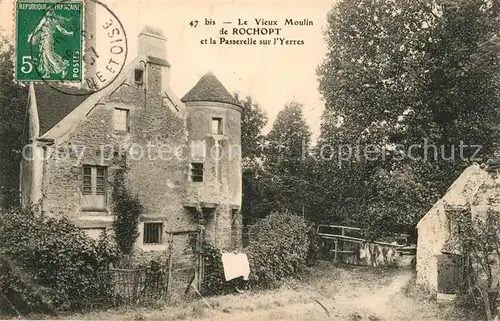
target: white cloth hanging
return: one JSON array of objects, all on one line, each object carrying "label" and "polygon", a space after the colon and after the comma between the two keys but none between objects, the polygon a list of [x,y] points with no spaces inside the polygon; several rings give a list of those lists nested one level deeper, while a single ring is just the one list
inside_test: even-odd
[{"label": "white cloth hanging", "polygon": [[248,280],[249,275],[250,271],[249,263],[247,255],[243,253],[222,253],[221,259],[223,264],[225,277],[226,281],[228,281],[242,276],[244,280]]}]

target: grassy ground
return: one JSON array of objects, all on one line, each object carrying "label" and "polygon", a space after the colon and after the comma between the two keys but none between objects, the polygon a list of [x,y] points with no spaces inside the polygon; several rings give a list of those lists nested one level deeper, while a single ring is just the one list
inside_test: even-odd
[{"label": "grassy ground", "polygon": [[155,307],[129,309],[125,308],[60,317],[67,319],[120,320],[243,320],[249,321],[266,320],[302,320],[313,321],[317,320],[354,321],[362,320],[375,321],[416,321],[425,320],[434,321],[463,320],[472,321],[470,317],[464,318],[452,312],[450,307],[439,306],[419,293],[413,285],[413,273],[408,270],[385,270],[356,267],[336,267],[327,263],[322,263],[309,271],[306,277],[301,280],[288,282],[276,290],[253,292],[194,300],[190,302],[178,302],[172,305],[161,304]]}]

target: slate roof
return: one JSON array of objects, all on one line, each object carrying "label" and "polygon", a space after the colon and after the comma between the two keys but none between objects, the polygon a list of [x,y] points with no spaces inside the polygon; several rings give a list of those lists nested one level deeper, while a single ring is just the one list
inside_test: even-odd
[{"label": "slate roof", "polygon": [[[86,100],[93,92],[84,89],[64,87],[63,92],[56,90],[57,86],[45,84],[35,84],[35,92],[40,123],[40,135],[44,134],[61,121],[65,117]],[[180,101],[186,102],[203,101],[210,102],[218,102],[227,103],[240,106],[238,102],[211,72],[207,72],[197,83]]]},{"label": "slate roof", "polygon": [[216,102],[227,103],[239,106],[239,104],[216,77],[212,72],[207,72],[197,83],[181,100],[183,102],[195,102],[199,101],[212,102]]},{"label": "slate roof", "polygon": [[57,90],[47,84],[35,84],[35,93],[40,124],[40,135],[44,134],[62,120],[66,116],[87,99],[92,92],[83,89],[75,88],[68,89],[66,86],[63,90],[69,93],[64,93]]}]

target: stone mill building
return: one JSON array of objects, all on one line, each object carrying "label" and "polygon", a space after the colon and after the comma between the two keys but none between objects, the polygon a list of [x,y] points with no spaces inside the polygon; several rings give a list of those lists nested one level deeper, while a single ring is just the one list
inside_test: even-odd
[{"label": "stone mill building", "polygon": [[26,146],[21,166],[20,191],[22,204],[34,204],[42,215],[68,218],[94,238],[107,229],[112,230],[113,216],[113,186],[117,174],[123,170],[123,182],[130,194],[136,196],[143,208],[139,221],[139,232],[136,247],[145,250],[160,250],[166,248],[166,233],[189,230],[203,225],[206,239],[222,249],[236,249],[241,245],[241,216],[240,212],[242,191],[241,156],[241,106],[212,73],[206,73],[183,98],[179,99],[171,89],[170,72],[171,66],[166,53],[166,40],[161,31],[146,27],[139,35],[137,57],[125,66],[116,80],[104,89],[90,94],[83,89],[72,89],[76,95],[64,94],[47,85],[29,84],[29,109],[25,129]]}]

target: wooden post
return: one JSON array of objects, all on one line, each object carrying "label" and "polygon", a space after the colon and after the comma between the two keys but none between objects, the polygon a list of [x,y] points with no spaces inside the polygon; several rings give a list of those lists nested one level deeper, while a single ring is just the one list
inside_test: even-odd
[{"label": "wooden post", "polygon": [[[340,243],[339,250],[343,251],[344,249],[345,240],[343,238],[341,241],[340,239]],[[346,230],[345,227],[342,227],[341,232],[341,234],[344,238]],[[341,261],[344,257],[344,255],[342,252],[340,255],[340,256]]]},{"label": "wooden post", "polygon": [[173,239],[174,235],[172,234],[170,234],[169,241],[169,254],[168,263],[169,265],[167,283],[167,294],[170,293],[171,289],[172,277],[173,255]]},{"label": "wooden post", "polygon": [[197,261],[196,272],[198,276],[198,280],[197,278],[198,283],[196,285],[199,291],[201,291],[202,284],[203,278],[203,266],[204,260],[202,242],[203,239],[202,236],[203,231],[201,229],[197,234],[197,251],[196,256],[197,254]]},{"label": "wooden post", "polygon": [[138,294],[137,287],[138,289],[138,277],[137,277],[139,272],[138,271],[140,270],[131,270],[133,274],[133,282],[132,297],[130,298],[130,302],[136,302]]},{"label": "wooden post", "polygon": [[337,262],[337,257],[338,245],[338,241],[336,238],[334,241],[334,246],[335,250],[334,255],[334,262]]}]

